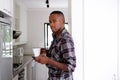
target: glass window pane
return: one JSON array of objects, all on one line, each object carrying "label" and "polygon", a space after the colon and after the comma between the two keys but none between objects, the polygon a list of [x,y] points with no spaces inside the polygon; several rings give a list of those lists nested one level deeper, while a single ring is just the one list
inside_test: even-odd
[{"label": "glass window pane", "polygon": [[[49,23],[45,23],[44,26],[44,47],[48,49],[49,49],[50,46],[53,39],[52,37],[52,33]],[[68,31],[69,33],[69,30],[68,23],[65,23],[65,27]]]}]

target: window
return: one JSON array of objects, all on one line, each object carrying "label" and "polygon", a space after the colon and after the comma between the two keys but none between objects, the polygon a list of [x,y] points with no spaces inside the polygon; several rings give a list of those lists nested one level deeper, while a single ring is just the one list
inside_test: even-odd
[{"label": "window", "polygon": [[[53,39],[52,36],[52,32],[50,28],[50,24],[48,23],[44,23],[44,46],[46,49],[50,49],[49,48]],[[69,31],[68,23],[65,23],[65,28]]]}]

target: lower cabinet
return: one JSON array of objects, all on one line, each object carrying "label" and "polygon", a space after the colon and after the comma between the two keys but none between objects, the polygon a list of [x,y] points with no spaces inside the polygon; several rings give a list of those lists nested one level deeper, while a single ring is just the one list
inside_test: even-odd
[{"label": "lower cabinet", "polygon": [[35,66],[36,70],[36,80],[47,80],[48,78],[48,68],[46,67],[47,66],[39,63],[34,64],[37,66]]},{"label": "lower cabinet", "polygon": [[34,69],[36,68],[32,68],[35,66],[35,61],[32,61],[27,64],[25,66],[13,79],[13,80],[36,80],[35,77],[36,79],[36,75],[34,74],[37,73],[33,71],[36,71]]},{"label": "lower cabinet", "polygon": [[27,71],[27,67],[28,66],[24,67],[24,80],[30,80],[28,79],[27,78],[28,73],[27,75],[27,73],[28,69]]},{"label": "lower cabinet", "polygon": [[14,80],[18,80],[18,75],[17,75],[12,79]]},{"label": "lower cabinet", "polygon": [[27,66],[26,69],[27,67],[26,72],[26,76],[27,80],[34,80],[33,78],[33,74],[32,70],[33,72],[32,63],[31,61]]}]

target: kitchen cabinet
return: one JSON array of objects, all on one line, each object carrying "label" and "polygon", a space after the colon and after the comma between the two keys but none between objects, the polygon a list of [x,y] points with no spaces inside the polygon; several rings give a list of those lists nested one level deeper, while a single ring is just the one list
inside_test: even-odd
[{"label": "kitchen cabinet", "polygon": [[27,78],[28,74],[27,73],[28,69],[27,71],[27,66],[25,66],[24,69],[24,80],[30,80],[28,79]]},{"label": "kitchen cabinet", "polygon": [[3,1],[5,0],[0,0],[0,10],[4,9],[3,8]]},{"label": "kitchen cabinet", "polygon": [[[35,65],[36,70],[35,68],[36,73],[36,77],[35,80],[47,80],[49,75],[50,74],[46,74],[48,73],[48,68],[46,67],[47,66],[36,62]],[[42,73],[42,74],[39,73],[43,72]]]},{"label": "kitchen cabinet", "polygon": [[18,80],[18,75],[17,75],[12,79],[14,80]]},{"label": "kitchen cabinet", "polygon": [[36,80],[34,79],[33,78],[33,65],[34,61],[31,61],[27,66],[27,80]]},{"label": "kitchen cabinet", "polygon": [[0,10],[10,16],[13,16],[13,0],[0,0]]},{"label": "kitchen cabinet", "polygon": [[23,32],[22,33],[18,39],[14,40],[14,41],[13,45],[17,45],[26,44],[27,42],[27,10],[25,6],[20,2],[15,1],[14,7],[15,5],[14,10],[14,14],[15,16],[14,21],[14,25],[13,29],[16,30]]},{"label": "kitchen cabinet", "polygon": [[[34,80],[32,79],[32,64],[31,64],[32,63],[32,59],[31,56],[15,56],[13,57],[13,62],[14,64],[17,64],[17,65],[20,64],[18,67],[14,67],[14,72],[13,72],[13,80],[17,80],[18,77],[18,80]],[[22,64],[21,63],[22,62]],[[18,75],[16,76],[16,75]],[[17,76],[19,76],[17,77]]]},{"label": "kitchen cabinet", "polygon": [[27,78],[27,67],[25,66],[23,70],[25,71],[22,71],[16,75],[13,79],[14,80],[30,80],[28,79]]}]

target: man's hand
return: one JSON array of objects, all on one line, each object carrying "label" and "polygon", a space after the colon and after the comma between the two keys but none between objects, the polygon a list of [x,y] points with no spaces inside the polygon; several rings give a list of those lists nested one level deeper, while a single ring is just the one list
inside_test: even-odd
[{"label": "man's hand", "polygon": [[55,67],[65,71],[68,71],[68,67],[67,64],[61,63],[58,62],[49,58],[44,54],[40,54],[40,56],[36,57],[35,60],[36,61],[42,64],[49,64]]},{"label": "man's hand", "polygon": [[46,55],[45,57],[45,54],[41,54],[41,55],[35,58],[35,62],[36,61],[42,64],[47,64],[49,59]]}]

